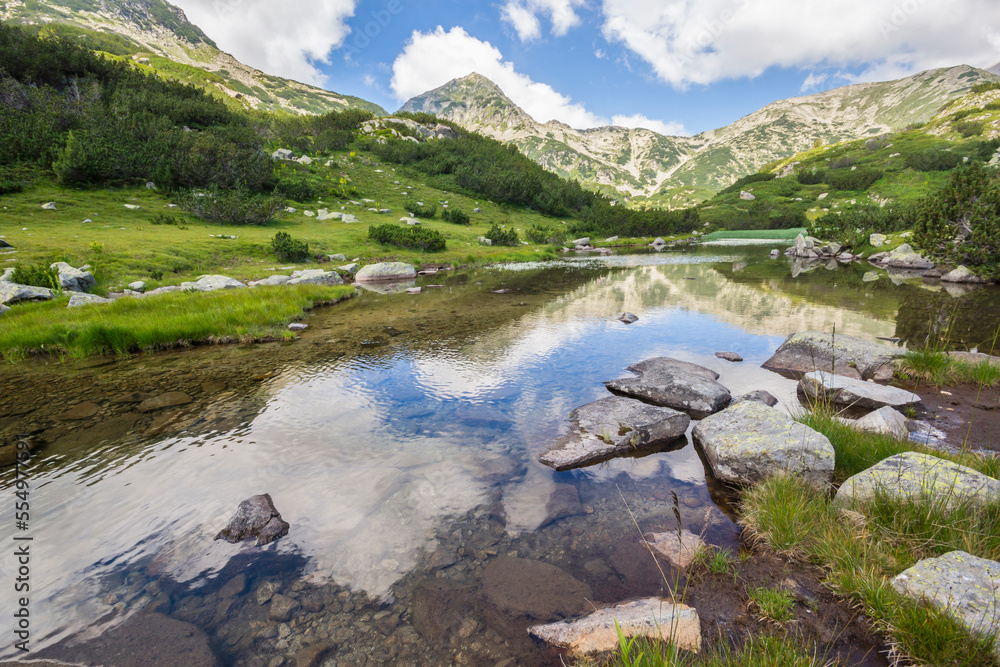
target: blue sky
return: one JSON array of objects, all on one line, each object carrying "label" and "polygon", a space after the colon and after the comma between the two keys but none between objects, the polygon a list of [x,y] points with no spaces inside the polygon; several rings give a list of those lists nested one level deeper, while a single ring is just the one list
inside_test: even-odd
[{"label": "blue sky", "polygon": [[994,0],[558,0],[501,0],[494,2],[406,0],[175,0],[223,49],[258,69],[371,100],[392,112],[410,97],[475,70],[492,79],[515,101],[539,121],[559,120],[579,128],[610,124],[647,127],[665,133],[688,134],[721,127],[778,99],[813,93],[854,82],[893,79],[935,67],[965,64],[986,67],[1000,60],[1000,4]]}]

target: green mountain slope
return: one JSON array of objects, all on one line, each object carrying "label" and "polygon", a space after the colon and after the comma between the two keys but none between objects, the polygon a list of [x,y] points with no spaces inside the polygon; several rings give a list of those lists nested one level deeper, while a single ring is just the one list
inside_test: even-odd
[{"label": "green mountain slope", "polygon": [[297,114],[318,114],[349,108],[362,108],[383,116],[386,112],[377,105],[355,97],[342,95],[297,82],[270,75],[243,64],[228,54],[219,50],[213,41],[189,21],[182,10],[161,0],[7,0],[0,4],[0,20],[34,29],[42,34],[66,36],[82,42],[92,49],[135,60],[141,67],[154,70],[164,76],[203,87],[234,106],[271,111],[281,111]]},{"label": "green mountain slope", "polygon": [[725,127],[690,137],[667,137],[648,130],[609,127],[578,131],[558,122],[538,123],[508,99],[494,83],[475,73],[407,101],[401,110],[429,112],[456,122],[466,128],[516,145],[528,156],[551,171],[579,181],[590,188],[631,200],[677,209],[706,199],[744,175],[753,173],[769,162],[796,154],[819,142],[827,144],[900,130],[913,123],[929,121],[942,105],[970,90],[977,83],[1000,81],[994,73],[964,66],[929,71],[895,81],[847,86],[818,94],[775,102]]}]

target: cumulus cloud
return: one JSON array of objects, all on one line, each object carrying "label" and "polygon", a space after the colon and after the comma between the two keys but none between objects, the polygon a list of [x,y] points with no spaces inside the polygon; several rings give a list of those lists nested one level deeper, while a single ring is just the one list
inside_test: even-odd
[{"label": "cumulus cloud", "polygon": [[580,17],[576,12],[576,8],[585,6],[585,0],[508,0],[501,9],[501,18],[513,27],[521,40],[525,42],[538,39],[541,35],[541,27],[539,15],[547,16],[552,24],[551,32],[555,36],[563,36],[573,27],[581,22]]},{"label": "cumulus cloud", "polygon": [[314,63],[319,62],[330,64],[330,51],[341,46],[350,31],[345,21],[355,12],[355,0],[285,0],[278,6],[268,0],[171,0],[183,9],[191,21],[197,25],[225,51],[247,64],[269,73],[316,85],[324,85],[326,78]]},{"label": "cumulus cloud", "polygon": [[603,34],[607,40],[620,43],[647,62],[660,80],[682,89],[691,84],[707,84],[726,79],[758,76],[770,67],[814,68],[862,68],[856,80],[874,80],[942,66],[969,64],[984,67],[995,60],[1000,49],[1000,4],[993,0],[907,0],[893,3],[864,0],[825,0],[821,3],[790,0],[603,0]]},{"label": "cumulus cloud", "polygon": [[800,89],[801,92],[806,92],[817,88],[823,84],[830,76],[826,73],[819,73],[811,72],[804,81]]},{"label": "cumulus cloud", "polygon": [[640,113],[628,116],[620,114],[612,116],[611,124],[616,126],[632,128],[643,128],[648,129],[663,135],[672,136],[688,136],[689,134],[684,127],[682,123],[675,121],[666,122],[648,118],[644,115]]}]

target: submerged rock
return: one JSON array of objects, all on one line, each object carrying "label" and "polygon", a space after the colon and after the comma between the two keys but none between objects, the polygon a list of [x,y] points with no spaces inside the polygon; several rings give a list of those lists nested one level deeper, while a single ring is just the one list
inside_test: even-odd
[{"label": "submerged rock", "polygon": [[896,347],[874,343],[854,337],[812,331],[791,334],[782,344],[771,358],[764,362],[762,368],[781,373],[796,375],[822,370],[853,378],[883,380],[891,379],[894,372],[894,360],[902,355],[903,351]]},{"label": "submerged rock", "polygon": [[830,483],[834,467],[835,454],[832,445],[826,437],[805,425],[797,422],[783,412],[756,401],[746,401],[706,418],[697,424],[693,432],[694,441],[702,447],[714,475],[722,481],[744,485],[758,482],[770,475],[782,473],[800,477],[817,486],[824,486]]},{"label": "submerged rock", "polygon": [[529,633],[551,645],[567,649],[575,656],[616,650],[619,645],[619,628],[626,637],[642,636],[671,642],[680,648],[690,651],[699,651],[701,646],[701,635],[700,620],[696,610],[685,605],[676,605],[668,600],[653,597],[619,604],[599,610],[577,619],[529,627]]},{"label": "submerged rock", "polygon": [[977,557],[963,551],[952,551],[942,556],[923,560],[895,577],[891,582],[892,587],[900,594],[918,601],[926,601],[932,606],[952,616],[973,633],[994,636],[993,653],[1000,658],[1000,563]]},{"label": "submerged rock", "polygon": [[276,509],[269,494],[260,494],[252,497],[241,502],[235,514],[227,526],[215,536],[215,540],[224,539],[228,542],[233,543],[256,537],[258,546],[262,546],[274,541],[287,534],[290,526],[281,517],[280,513]]},{"label": "submerged rock", "polygon": [[139,412],[149,412],[169,407],[173,407],[190,403],[192,400],[191,396],[183,392],[178,392],[169,392],[150,398],[143,400],[138,407]]},{"label": "submerged rock", "polygon": [[487,564],[480,581],[482,597],[503,612],[541,620],[551,620],[574,615],[586,611],[593,596],[590,586],[553,565],[535,560],[507,557],[500,557]]},{"label": "submerged rock", "polygon": [[405,263],[397,262],[386,262],[363,266],[355,275],[355,280],[359,282],[374,281],[395,281],[412,280],[416,278],[416,271],[413,266]]},{"label": "submerged rock", "polygon": [[918,253],[908,244],[903,244],[885,256],[881,263],[887,266],[895,268],[915,270],[924,270],[934,268],[934,262],[924,257]]},{"label": "submerged rock", "polygon": [[637,373],[639,377],[615,379],[604,384],[614,393],[639,399],[660,406],[668,407],[685,412],[695,419],[701,419],[722,409],[731,401],[730,391],[717,382],[718,374],[705,367],[667,357],[657,357],[630,366],[628,370]]},{"label": "submerged rock", "polygon": [[683,436],[690,422],[688,415],[669,408],[649,405],[637,400],[616,396],[602,399],[575,409],[570,416],[574,423],[569,433],[559,438],[550,449],[537,458],[540,462],[559,471],[593,464],[617,456],[630,454]]},{"label": "submerged rock", "polygon": [[828,402],[838,405],[873,410],[888,406],[900,408],[913,405],[920,402],[921,398],[914,393],[898,388],[865,381],[821,371],[815,371],[806,374],[800,379],[798,387],[803,394],[819,402]]},{"label": "submerged rock", "polygon": [[689,566],[699,551],[707,546],[701,537],[683,528],[679,533],[675,531],[660,533],[651,533],[644,536],[645,540],[657,555],[661,556],[676,568],[684,569]]},{"label": "submerged rock", "polygon": [[885,459],[872,467],[851,477],[842,484],[835,497],[834,502],[848,504],[880,496],[900,500],[931,498],[948,506],[954,506],[966,503],[978,505],[1000,500],[1000,482],[973,469],[938,457],[916,452],[906,452]]}]

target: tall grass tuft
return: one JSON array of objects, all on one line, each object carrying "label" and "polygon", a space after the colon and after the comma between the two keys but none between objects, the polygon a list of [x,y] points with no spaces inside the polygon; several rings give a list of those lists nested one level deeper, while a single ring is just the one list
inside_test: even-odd
[{"label": "tall grass tuft", "polygon": [[611,656],[602,660],[590,658],[576,662],[574,667],[831,667],[835,662],[819,655],[815,648],[807,648],[788,637],[764,634],[748,637],[740,647],[734,648],[724,641],[720,641],[718,646],[698,656],[679,651],[671,645],[645,638],[626,638],[621,635],[619,649]]}]

